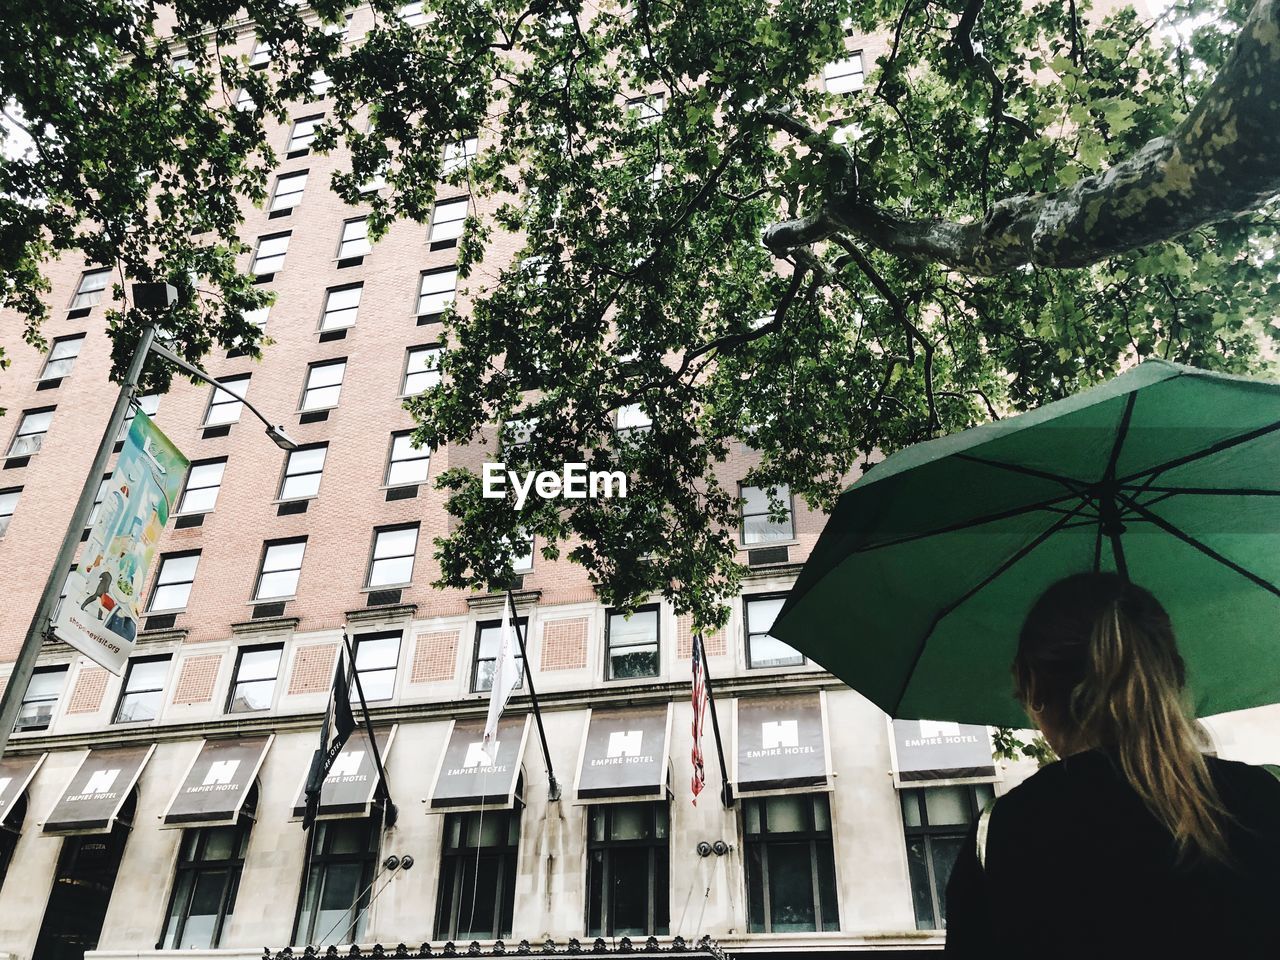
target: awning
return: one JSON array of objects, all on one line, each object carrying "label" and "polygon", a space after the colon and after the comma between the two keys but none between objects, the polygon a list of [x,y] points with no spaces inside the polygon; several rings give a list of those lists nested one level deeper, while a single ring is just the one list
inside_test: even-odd
[{"label": "awning", "polygon": [[[379,781],[376,761],[365,728],[359,726],[351,735],[341,752],[335,757],[322,787],[317,817],[321,819],[368,816],[371,811]],[[388,728],[375,730],[376,739],[384,764],[387,760],[397,728],[394,724]],[[305,790],[308,773],[304,772],[292,812],[295,818],[302,818],[305,812]]]},{"label": "awning", "polygon": [[997,776],[992,754],[992,745],[988,728],[980,725],[922,720],[896,720],[891,720],[894,777],[896,786],[919,786],[924,783],[983,782],[994,780]]},{"label": "awning", "polygon": [[251,789],[274,735],[264,737],[206,740],[186,773],[164,816],[162,827],[213,826],[233,824],[237,821],[241,808]]},{"label": "awning", "polygon": [[527,739],[530,715],[502,718],[497,729],[496,757],[486,757],[483,746],[484,719],[454,721],[436,776],[430,806],[432,810],[446,811],[451,810],[509,808],[514,807],[524,747]]},{"label": "awning", "polygon": [[741,796],[786,792],[798,789],[829,789],[831,784],[829,750],[825,719],[825,698],[820,692],[736,700],[735,724],[737,751],[735,755],[734,792]]},{"label": "awning", "polygon": [[44,761],[46,754],[7,758],[0,761],[0,828],[19,829],[21,824],[10,822],[10,817],[40,766]]},{"label": "awning", "polygon": [[42,832],[49,834],[104,833],[109,831],[155,749],[155,744],[128,747],[90,750],[45,821]]},{"label": "awning", "polygon": [[578,801],[609,799],[659,799],[666,795],[671,708],[667,705],[627,709],[592,710],[580,752],[575,794]]}]

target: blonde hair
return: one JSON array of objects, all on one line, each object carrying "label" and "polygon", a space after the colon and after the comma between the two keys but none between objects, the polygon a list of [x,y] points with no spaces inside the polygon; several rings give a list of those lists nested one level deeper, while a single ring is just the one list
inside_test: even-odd
[{"label": "blonde hair", "polygon": [[1116,759],[1125,778],[1157,820],[1165,826],[1175,840],[1180,860],[1196,854],[1223,863],[1230,857],[1223,824],[1229,819],[1200,748],[1201,739],[1185,697],[1185,670],[1167,613],[1151,593],[1114,574],[1097,573],[1072,576],[1055,584],[1036,602],[1023,627],[1013,668],[1019,700],[1052,722],[1071,750],[1103,747]]}]

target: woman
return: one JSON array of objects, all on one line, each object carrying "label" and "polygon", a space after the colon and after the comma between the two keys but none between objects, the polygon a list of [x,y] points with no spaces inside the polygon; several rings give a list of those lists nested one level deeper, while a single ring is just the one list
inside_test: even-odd
[{"label": "woman", "polygon": [[1111,573],[1070,576],[1050,587],[1034,606],[1023,627],[1013,668],[1017,695],[1059,758],[987,808],[960,852],[947,889],[947,954],[965,957],[1164,958],[1169,957],[1280,958],[1280,780],[1267,769],[1205,756],[1184,695],[1185,671],[1167,614],[1151,593]]}]

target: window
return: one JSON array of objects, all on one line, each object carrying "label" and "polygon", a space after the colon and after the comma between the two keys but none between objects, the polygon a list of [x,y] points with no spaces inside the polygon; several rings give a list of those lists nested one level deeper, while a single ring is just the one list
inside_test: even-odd
[{"label": "window", "polygon": [[136,398],[136,407],[131,404],[120,432],[116,439],[117,443],[123,442],[127,435],[138,408],[149,417],[155,417],[158,412],[160,401],[160,395],[145,395]]},{"label": "window", "polygon": [[68,574],[64,578],[63,584],[58,599],[51,616],[51,621],[56,622],[59,616],[64,603],[65,603],[69,588],[69,581],[70,573],[75,571],[79,566],[76,564],[71,564]]},{"label": "window", "polygon": [[627,113],[643,125],[651,124],[661,119],[664,109],[664,98],[661,93],[629,99],[627,103]]},{"label": "window", "polygon": [[747,668],[762,668],[800,665],[805,662],[804,656],[769,633],[785,601],[785,595],[772,596],[749,596],[743,597]]},{"label": "window", "polygon": [[606,680],[654,677],[659,674],[659,607],[651,606],[639,609],[628,618],[619,612],[610,611],[608,615],[606,642]]},{"label": "window", "polygon": [[252,273],[259,276],[273,274],[283,267],[290,239],[292,233],[287,232],[259,238],[251,269]]},{"label": "window", "polygon": [[745,860],[748,897],[748,932],[755,933],[839,930],[839,922],[828,795],[807,793],[744,800],[743,808]]},{"label": "window", "polygon": [[38,668],[34,671],[22,700],[14,732],[35,731],[46,730],[50,725],[56,705],[65,683],[69,668],[65,665]]},{"label": "window", "polygon": [[259,39],[255,44],[249,60],[249,65],[254,68],[259,68],[267,66],[270,60],[271,48],[269,42],[263,39]]},{"label": "window", "polygon": [[54,340],[39,378],[42,381],[56,380],[65,377],[71,373],[78,355],[84,343],[85,335],[79,334]]},{"label": "window", "polygon": [[424,272],[421,276],[417,310],[419,316],[443,313],[454,301],[456,291],[457,275],[457,268],[444,268],[446,269]]},{"label": "window", "polygon": [[317,821],[310,833],[311,846],[293,939],[293,944],[336,943],[357,943],[363,940],[368,914],[367,908],[378,855],[378,845],[381,821],[377,816],[354,819],[329,819]]},{"label": "window", "polygon": [[[390,700],[393,695],[401,640],[401,632],[391,632],[355,636],[355,664],[361,687],[366,702]],[[358,694],[353,683],[350,693],[353,701],[358,702]]]},{"label": "window", "polygon": [[320,98],[326,95],[329,90],[332,86],[333,80],[322,70],[317,70],[311,74],[310,92],[313,97]]},{"label": "window", "polygon": [[513,559],[513,573],[521,574],[530,572],[533,567],[534,537],[521,530],[511,542],[516,554]]},{"label": "window", "polygon": [[385,486],[391,487],[418,484],[425,482],[428,476],[430,453],[429,446],[413,447],[411,432],[393,433],[385,482]]},{"label": "window", "polygon": [[192,464],[179,506],[178,513],[183,514],[205,513],[214,510],[226,464],[226,458]]},{"label": "window", "polygon": [[18,427],[9,447],[8,456],[13,457],[27,456],[37,453],[41,448],[50,425],[55,408],[51,407],[38,410],[24,411]]},{"label": "window", "polygon": [[469,196],[435,203],[429,237],[431,245],[459,238],[463,232],[469,204]]},{"label": "window", "polygon": [[105,499],[110,484],[111,474],[105,474],[101,480],[86,524],[87,527],[92,527],[100,513],[102,504]]},{"label": "window", "polygon": [[338,405],[345,369],[346,359],[328,361],[309,365],[300,408],[303,411],[332,408]]},{"label": "window", "polygon": [[824,85],[827,93],[842,94],[861,90],[864,83],[864,71],[862,53],[858,51],[841,60],[830,63],[824,68]]},{"label": "window", "polygon": [[87,309],[99,304],[111,276],[111,269],[104,268],[85,271],[82,275],[75,295],[70,306],[71,310]]},{"label": "window", "polygon": [[310,498],[317,495],[323,469],[327,453],[327,443],[302,448],[289,452],[286,459],[285,470],[280,489],[278,499],[284,501]]},{"label": "window", "polygon": [[454,174],[467,168],[478,152],[478,139],[474,137],[469,137],[446,145],[444,149],[442,168],[442,173],[447,176]]},{"label": "window", "polygon": [[413,2],[402,5],[399,14],[402,20],[409,26],[419,26],[425,24],[428,20],[428,16],[423,12],[423,2]]},{"label": "window", "polygon": [[255,602],[295,597],[306,544],[306,537],[265,543],[263,558],[254,593]]},{"label": "window", "polygon": [[405,396],[414,396],[437,385],[441,379],[439,367],[442,350],[436,345],[408,348],[401,394]]},{"label": "window", "polygon": [[252,111],[256,109],[256,104],[252,97],[250,90],[246,87],[241,87],[238,92],[235,104],[235,108],[239,111],[244,112]]},{"label": "window", "polygon": [[405,585],[411,582],[419,528],[417,524],[375,529],[373,550],[370,564],[367,587],[372,588]]},{"label": "window", "polygon": [[326,25],[323,32],[330,36],[339,36],[344,42],[348,37],[353,14],[347,13],[343,20]]},{"label": "window", "polygon": [[327,291],[325,305],[319,329],[325,331],[349,328],[356,323],[363,288],[363,284],[353,284],[347,286],[332,288]]},{"label": "window", "polygon": [[634,434],[647,432],[651,428],[652,420],[648,413],[643,409],[642,405],[637,403],[620,407],[616,412],[616,433],[621,437],[625,438]]},{"label": "window", "polygon": [[[502,620],[496,620],[477,624],[471,688],[472,692],[482,692],[492,689],[497,657],[500,647],[502,628]],[[518,667],[517,689],[523,686],[524,663],[517,644],[515,655]],[[528,618],[517,618],[517,624],[522,636],[527,638]]]},{"label": "window", "polygon": [[25,820],[27,807],[27,802],[25,793],[15,799],[12,803],[4,824],[0,824],[0,886],[2,886],[9,866],[12,860],[20,834],[21,826]]},{"label": "window", "polygon": [[163,698],[164,683],[168,672],[170,656],[163,656],[131,659],[128,664],[124,682],[113,720],[116,723],[153,720],[158,716]]},{"label": "window", "polygon": [[945,890],[952,868],[973,821],[994,794],[990,784],[902,789],[900,794],[910,877],[917,929],[944,929],[946,913]]},{"label": "window", "polygon": [[[794,536],[793,513],[789,488],[786,484],[767,490],[757,487],[744,485],[740,487],[740,495],[743,501],[741,509],[741,529],[742,543],[749,546],[757,544],[791,540]],[[781,501],[784,513],[784,519],[776,519],[770,508],[770,492],[774,499]]]},{"label": "window", "polygon": [[[243,404],[239,397],[219,387],[213,387],[208,408],[205,416],[204,427],[230,424],[238,422]],[[246,375],[222,378],[221,383],[242,395],[246,392],[250,376]]]},{"label": "window", "polygon": [[520,811],[512,810],[447,814],[445,819],[440,888],[438,897],[435,936],[439,939],[460,940],[509,938],[512,931],[517,859],[520,828]]},{"label": "window", "polygon": [[245,323],[264,331],[269,317],[270,307],[266,306],[246,311],[242,314],[242,318]]},{"label": "window", "polygon": [[642,936],[666,936],[669,931],[669,875],[668,804],[664,802],[601,804],[588,809],[587,935],[593,937]]},{"label": "window", "polygon": [[271,708],[283,649],[281,643],[273,645],[241,648],[238,653],[234,677],[229,694],[226,709],[226,713],[241,713],[267,710]]},{"label": "window", "polygon": [[183,553],[165,554],[161,558],[148,612],[179,610],[185,609],[188,601],[200,557],[199,550]]},{"label": "window", "polygon": [[273,213],[282,211],[291,210],[301,202],[308,177],[307,171],[303,171],[278,177],[269,210]]},{"label": "window", "polygon": [[315,137],[317,128],[323,119],[323,115],[317,115],[296,120],[293,124],[286,148],[286,152],[291,156],[304,154],[310,151],[311,145]]},{"label": "window", "polygon": [[248,815],[243,815],[239,824],[184,830],[165,927],[160,948],[168,950],[209,949],[218,947],[227,922],[233,913],[252,821]]},{"label": "window", "polygon": [[22,488],[18,487],[0,491],[0,537],[4,536],[8,528],[21,494]]},{"label": "window", "polygon": [[364,255],[370,252],[371,248],[367,235],[367,218],[358,218],[345,221],[342,228],[337,256],[340,260]]}]

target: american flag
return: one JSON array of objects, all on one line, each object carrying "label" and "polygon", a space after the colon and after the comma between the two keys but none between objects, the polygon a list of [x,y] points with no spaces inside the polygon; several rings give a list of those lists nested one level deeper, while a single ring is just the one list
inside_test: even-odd
[{"label": "american flag", "polygon": [[693,745],[691,755],[693,770],[691,783],[693,804],[696,805],[698,795],[704,788],[706,779],[702,743],[707,703],[707,691],[703,657],[702,643],[700,634],[694,634],[692,650],[692,698],[693,714],[692,729]]}]

